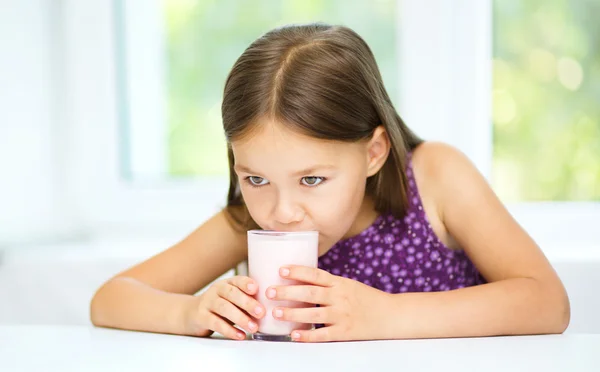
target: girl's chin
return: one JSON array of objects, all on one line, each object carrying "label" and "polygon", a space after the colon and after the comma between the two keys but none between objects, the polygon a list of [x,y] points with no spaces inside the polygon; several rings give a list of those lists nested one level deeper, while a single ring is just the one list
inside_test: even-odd
[{"label": "girl's chin", "polygon": [[319,257],[323,256],[325,254],[333,247],[334,243],[332,243],[327,239],[323,239],[320,237],[319,245],[318,249],[318,253]]}]

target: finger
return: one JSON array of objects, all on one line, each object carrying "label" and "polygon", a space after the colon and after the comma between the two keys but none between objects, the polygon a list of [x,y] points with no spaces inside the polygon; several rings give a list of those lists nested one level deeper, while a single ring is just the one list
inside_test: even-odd
[{"label": "finger", "polygon": [[256,282],[250,278],[246,276],[235,276],[226,280],[226,282],[237,287],[246,293],[250,295],[255,295],[258,291],[258,286]]},{"label": "finger", "polygon": [[336,277],[321,269],[304,266],[285,266],[280,269],[279,273],[283,278],[295,280],[303,282],[317,285],[325,287],[329,287],[333,285]]},{"label": "finger", "polygon": [[273,309],[273,316],[278,320],[295,322],[299,323],[316,324],[328,324],[332,322],[329,307],[297,308],[291,308],[277,307]]},{"label": "finger", "polygon": [[300,342],[325,342],[332,341],[331,332],[331,327],[324,327],[319,329],[311,330],[295,330],[291,333],[291,337],[293,341]]},{"label": "finger", "polygon": [[290,286],[277,286],[269,287],[266,292],[267,298],[275,300],[286,300],[302,302],[314,304],[323,304],[330,305],[330,296],[329,292],[331,291],[329,288],[311,285],[292,285]]},{"label": "finger", "polygon": [[209,316],[209,323],[210,329],[218,333],[219,333],[225,337],[236,340],[242,340],[246,338],[246,335],[241,331],[237,329],[233,326],[220,317],[212,313]]},{"label": "finger", "polygon": [[264,316],[265,312],[265,308],[255,299],[249,295],[245,293],[238,287],[228,282],[223,285],[219,286],[217,293],[220,297],[224,299],[250,314],[258,319]]},{"label": "finger", "polygon": [[211,309],[210,309],[214,314],[232,322],[238,326],[242,328],[251,333],[256,332],[258,328],[258,324],[254,321],[245,313],[233,304],[225,299],[219,297],[215,301]]}]

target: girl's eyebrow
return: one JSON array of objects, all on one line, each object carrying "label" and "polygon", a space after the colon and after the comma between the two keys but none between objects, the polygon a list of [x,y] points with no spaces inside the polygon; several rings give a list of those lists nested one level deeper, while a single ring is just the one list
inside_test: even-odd
[{"label": "girl's eyebrow", "polygon": [[304,175],[311,175],[316,173],[318,172],[316,171],[336,169],[334,165],[325,164],[322,164],[310,167],[309,167],[299,171],[293,173],[293,175],[297,176]]},{"label": "girl's eyebrow", "polygon": [[244,165],[237,163],[234,166],[234,170],[241,172],[253,174],[256,174],[257,172],[252,171],[250,168]]},{"label": "girl's eyebrow", "polygon": [[[312,166],[293,173],[292,174],[293,176],[312,174],[316,173],[317,171],[334,169],[337,168],[333,165],[327,164],[319,164],[321,165]],[[237,171],[252,174],[257,174],[261,172],[256,172],[249,168],[249,167],[242,164],[236,163],[233,168]]]}]

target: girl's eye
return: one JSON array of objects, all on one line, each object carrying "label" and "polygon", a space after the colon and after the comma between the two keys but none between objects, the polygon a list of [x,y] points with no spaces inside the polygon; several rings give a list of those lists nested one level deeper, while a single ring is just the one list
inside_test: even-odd
[{"label": "girl's eye", "polygon": [[250,176],[248,177],[247,178],[248,182],[253,186],[263,186],[269,183],[269,181],[261,177],[254,176]]},{"label": "girl's eye", "polygon": [[311,187],[317,186],[318,185],[324,181],[324,177],[320,177],[311,176],[307,177],[303,177],[301,182],[305,185]]}]

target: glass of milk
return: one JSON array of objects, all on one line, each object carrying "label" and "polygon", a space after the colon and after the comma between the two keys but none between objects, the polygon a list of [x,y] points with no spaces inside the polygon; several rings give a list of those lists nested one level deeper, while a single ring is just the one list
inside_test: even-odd
[{"label": "glass of milk", "polygon": [[315,306],[313,304],[291,301],[276,301],[266,298],[266,291],[270,286],[302,284],[295,281],[282,278],[279,274],[279,270],[282,266],[293,265],[299,265],[317,268],[318,255],[318,231],[287,232],[252,230],[248,232],[248,254],[249,276],[258,283],[259,290],[255,298],[266,308],[266,315],[259,320],[258,332],[251,337],[256,340],[275,341],[291,341],[290,335],[293,330],[312,329],[312,324],[289,322],[275,319],[272,314],[274,307],[287,307],[294,308]]}]

